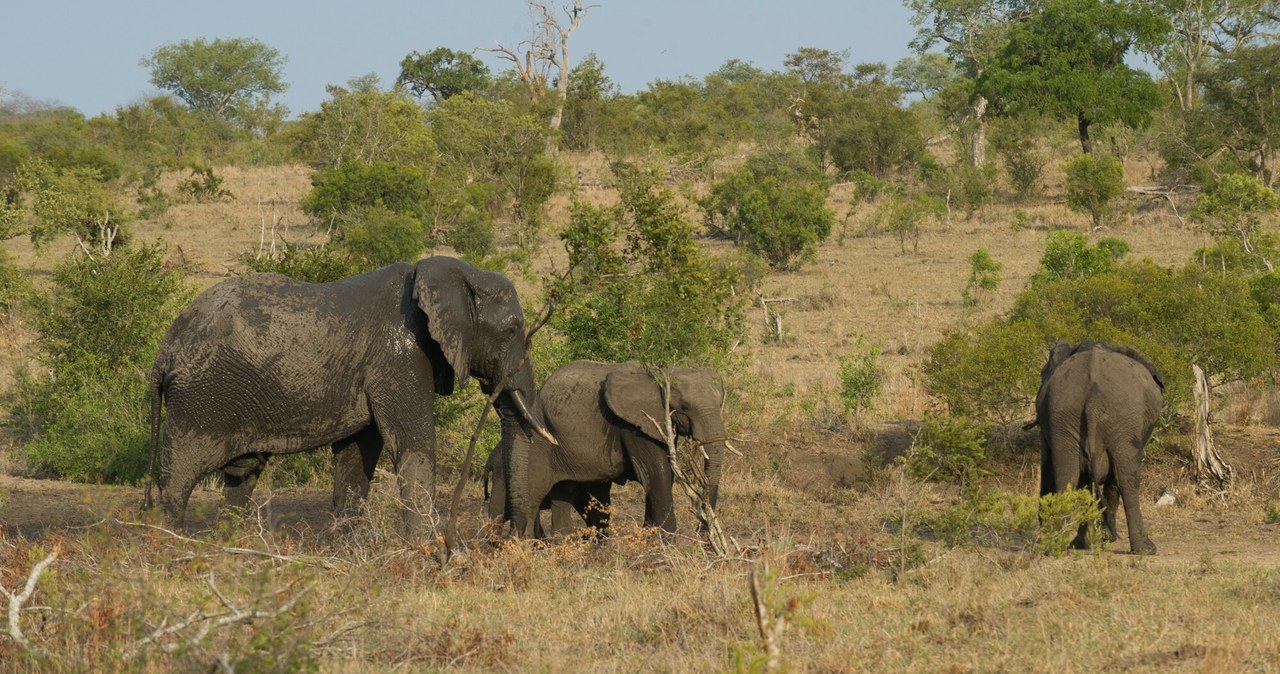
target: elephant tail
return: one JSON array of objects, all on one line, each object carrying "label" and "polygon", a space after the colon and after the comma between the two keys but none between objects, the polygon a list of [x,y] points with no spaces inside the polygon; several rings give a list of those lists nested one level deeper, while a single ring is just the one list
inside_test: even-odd
[{"label": "elephant tail", "polygon": [[1082,446],[1084,454],[1083,465],[1089,485],[1098,484],[1107,473],[1108,461],[1104,439],[1105,432],[1100,426],[1099,421],[1103,413],[1103,404],[1100,387],[1094,381],[1087,396],[1083,410],[1084,420],[1084,435]]},{"label": "elephant tail", "polygon": [[161,414],[164,390],[164,384],[168,375],[168,359],[162,344],[161,351],[157,357],[150,376],[150,412],[149,416],[150,432],[150,449],[144,498],[143,509],[153,508],[152,487],[155,481],[155,459],[160,437],[160,430]]}]

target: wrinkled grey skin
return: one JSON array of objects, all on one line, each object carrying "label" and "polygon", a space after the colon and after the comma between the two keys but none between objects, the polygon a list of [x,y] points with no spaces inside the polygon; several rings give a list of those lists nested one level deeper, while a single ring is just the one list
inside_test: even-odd
[{"label": "wrinkled grey skin", "polygon": [[[192,487],[205,473],[223,471],[227,504],[245,504],[269,455],[300,452],[332,445],[335,464],[333,504],[341,515],[359,509],[383,448],[390,452],[405,503],[408,534],[417,535],[431,506],[435,467],[434,395],[447,395],[473,375],[487,394],[506,376],[506,386],[494,405],[512,429],[535,429],[525,402],[535,399],[535,383],[526,352],[525,324],[515,289],[505,276],[479,270],[455,258],[433,257],[413,264],[399,263],[325,285],[299,282],[277,274],[254,274],[225,281],[204,292],[174,322],[160,346],[152,374],[152,452],[159,448],[159,502],[173,523],[181,524]],[[159,438],[161,404],[165,407],[163,438]]]},{"label": "wrinkled grey skin", "polygon": [[[494,491],[489,497],[489,516],[510,519],[514,531],[524,536],[539,535],[538,508],[549,507],[552,511],[552,535],[562,535],[574,529],[579,521],[575,511],[596,529],[608,528],[611,484],[637,480],[643,484],[646,496],[645,522],[673,533],[677,529],[672,496],[673,474],[665,442],[649,417],[661,423],[666,419],[661,390],[644,366],[634,362],[611,364],[575,360],[554,372],[540,390],[535,413],[559,442],[558,447],[530,435],[504,432],[502,443],[491,453],[488,471],[492,472]],[[721,410],[724,392],[713,371],[703,368],[677,368],[670,370],[672,422],[676,433],[700,443],[706,454],[704,465],[713,506],[717,497],[726,439]],[[593,498],[602,507],[588,507]]]},{"label": "wrinkled grey skin", "polygon": [[[1101,490],[1105,531],[1112,541],[1117,537],[1116,514],[1119,503],[1123,499],[1131,550],[1138,554],[1155,554],[1156,547],[1147,534],[1140,508],[1140,467],[1146,445],[1161,413],[1163,384],[1154,366],[1139,352],[1130,348],[1086,341],[1074,346],[1060,339],[1051,351],[1042,372],[1042,384],[1036,399],[1037,422],[1041,430],[1041,495],[1087,486],[1097,494]],[[1086,532],[1083,526],[1075,541],[1076,547],[1086,547]]]}]

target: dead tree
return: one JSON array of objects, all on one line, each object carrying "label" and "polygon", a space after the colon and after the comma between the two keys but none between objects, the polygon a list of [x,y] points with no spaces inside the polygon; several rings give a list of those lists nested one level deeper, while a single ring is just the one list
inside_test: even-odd
[{"label": "dead tree", "polygon": [[1222,458],[1212,438],[1210,426],[1210,392],[1203,370],[1197,365],[1192,365],[1195,378],[1194,390],[1195,408],[1195,479],[1201,488],[1222,494],[1228,492],[1233,475],[1233,469]]}]

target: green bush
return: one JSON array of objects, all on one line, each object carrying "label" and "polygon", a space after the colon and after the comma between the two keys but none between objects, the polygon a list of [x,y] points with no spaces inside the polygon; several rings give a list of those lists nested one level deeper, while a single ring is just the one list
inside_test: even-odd
[{"label": "green bush", "polygon": [[214,173],[212,167],[203,165],[194,165],[189,167],[192,175],[179,181],[177,185],[177,191],[186,197],[199,203],[203,203],[235,198],[230,191],[223,188],[224,179]]},{"label": "green bush", "polygon": [[371,163],[349,162],[335,168],[318,170],[312,177],[312,189],[300,200],[300,208],[309,216],[319,219],[327,219],[350,211],[379,206],[395,213],[413,215],[420,218],[424,214],[423,203],[429,192],[429,178],[424,170],[416,166],[386,162]]},{"label": "green bush", "polygon": [[1065,279],[1078,279],[1094,276],[1112,271],[1117,263],[1130,249],[1128,243],[1118,238],[1106,237],[1093,246],[1089,245],[1087,237],[1080,233],[1058,230],[1049,232],[1046,238],[1045,250],[1041,258],[1039,268],[1032,276],[1032,284],[1048,282]]},{"label": "green bush", "polygon": [[1037,548],[1042,553],[1057,557],[1064,555],[1070,548],[1078,533],[1081,526],[1089,526],[1090,548],[1098,549],[1101,538],[1100,524],[1102,511],[1093,492],[1087,489],[1074,489],[1066,492],[1046,494],[1039,499],[1039,534]]},{"label": "green bush", "polygon": [[1039,190],[1048,156],[1038,148],[1039,139],[1044,135],[1035,128],[1034,120],[1018,120],[1008,119],[992,125],[991,146],[1000,161],[1010,185],[1019,198],[1026,199],[1034,196]]},{"label": "green bush", "polygon": [[425,232],[420,221],[412,216],[395,212],[379,206],[350,211],[341,217],[341,237],[331,245],[336,248],[349,252],[353,257],[363,261],[362,267],[375,268],[401,261],[414,262],[422,257]]},{"label": "green bush", "polygon": [[993,291],[997,288],[1001,280],[1002,263],[992,258],[985,248],[979,248],[969,258],[971,273],[962,292],[962,304],[967,307],[976,307],[980,303],[982,295]]},{"label": "green bush", "polygon": [[1094,228],[1100,228],[1113,214],[1113,202],[1124,193],[1123,167],[1119,159],[1112,156],[1099,157],[1092,154],[1083,154],[1065,162],[1063,168],[1066,178],[1067,205],[1073,211],[1090,214]]},{"label": "green bush", "polygon": [[181,271],[164,268],[165,245],[158,243],[149,246],[117,248],[110,256],[79,256],[55,268],[51,292],[37,297],[34,326],[42,339],[49,376],[23,376],[18,388],[17,408],[25,417],[32,435],[20,452],[31,469],[57,477],[96,482],[137,482],[145,475],[149,446],[147,408],[149,374],[158,342],[178,312],[191,299],[191,292],[184,286]]},{"label": "green bush", "polygon": [[841,385],[839,395],[846,415],[856,415],[872,409],[876,398],[881,391],[883,384],[883,376],[877,364],[879,350],[876,346],[867,344],[859,337],[854,353],[840,358],[839,380]]},{"label": "green bush", "polygon": [[1252,240],[1257,236],[1263,217],[1273,214],[1280,208],[1280,196],[1256,178],[1244,174],[1234,173],[1221,176],[1212,182],[1201,192],[1191,213],[1192,220],[1202,224],[1205,230],[1217,238],[1238,238],[1245,253],[1254,253]]},{"label": "green bush", "polygon": [[913,446],[906,455],[906,466],[913,477],[925,481],[957,483],[965,487],[973,485],[977,479],[988,473],[984,466],[989,457],[986,439],[990,429],[986,425],[963,417],[940,416],[927,419]]},{"label": "green bush", "polygon": [[281,247],[273,254],[259,254],[249,252],[242,255],[241,259],[251,271],[278,273],[297,280],[313,283],[321,283],[343,279],[372,269],[363,260],[355,258],[349,251],[331,245],[326,247]]},{"label": "green bush", "polygon": [[1005,424],[1025,415],[1039,388],[1039,371],[1046,353],[1044,330],[1034,322],[996,319],[969,327],[964,327],[950,332],[929,349],[928,358],[922,367],[926,389],[943,403],[952,414],[977,418],[994,418]]},{"label": "green bush", "polygon": [[938,201],[926,195],[919,194],[910,196],[903,196],[894,194],[878,207],[872,219],[884,229],[892,233],[899,242],[901,252],[906,254],[906,242],[911,241],[913,252],[917,251],[921,227],[927,219],[938,216],[941,205]]},{"label": "green bush", "polygon": [[0,247],[0,315],[11,316],[30,295],[32,290],[31,282],[17,265],[16,260],[4,249]]}]

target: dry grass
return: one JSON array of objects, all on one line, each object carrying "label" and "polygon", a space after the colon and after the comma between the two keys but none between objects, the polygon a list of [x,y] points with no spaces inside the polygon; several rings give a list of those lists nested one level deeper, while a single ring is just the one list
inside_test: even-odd
[{"label": "dry grass", "polygon": [[[207,669],[221,662],[242,670],[391,671],[720,671],[763,664],[747,578],[752,569],[764,570],[769,614],[788,616],[778,647],[784,660],[797,671],[1280,671],[1277,523],[1267,510],[1277,502],[1274,450],[1280,406],[1273,391],[1233,390],[1220,408],[1227,427],[1218,440],[1243,477],[1234,498],[1225,501],[1194,493],[1187,477],[1185,437],[1162,436],[1144,478],[1147,497],[1168,489],[1179,497],[1174,507],[1143,506],[1160,555],[1149,559],[1110,553],[1043,557],[1016,540],[949,548],[912,526],[900,528],[901,513],[943,512],[959,503],[955,490],[906,481],[883,462],[911,443],[906,420],[922,417],[928,401],[912,373],[948,328],[1007,309],[1038,263],[1049,225],[1085,229],[1086,219],[1053,202],[1021,206],[1033,225],[1015,231],[1013,206],[998,206],[925,230],[916,254],[901,254],[893,237],[865,232],[872,207],[854,208],[845,226],[802,271],[767,276],[762,294],[796,299],[781,304],[785,339],[767,342],[764,320],[752,320],[725,417],[744,457],[728,457],[719,513],[738,552],[726,560],[711,560],[692,532],[692,513],[681,509],[681,534],[668,543],[641,527],[641,493],[635,484],[615,490],[617,533],[605,541],[574,541],[552,546],[503,540],[481,521],[473,489],[462,525],[470,555],[441,568],[431,546],[406,546],[395,536],[392,509],[383,493],[353,536],[329,528],[327,494],[314,490],[275,492],[262,510],[238,517],[211,519],[217,493],[201,490],[192,500],[204,529],[188,540],[139,523],[137,489],[78,486],[1,477],[0,584],[11,590],[49,549],[61,545],[62,555],[43,576],[21,622],[31,643],[52,654],[41,657],[0,637],[0,660],[8,671],[159,671]],[[238,169],[218,169],[234,201],[179,206],[156,221],[134,223],[138,238],[165,237],[207,285],[239,268],[236,258],[272,229],[291,242],[319,240],[325,233],[306,223],[295,204],[310,182],[303,168]],[[862,337],[879,346],[887,383],[874,411],[852,426],[822,411],[840,362]],[[1125,237],[1135,257],[1180,264],[1202,240],[1164,209],[1137,213],[1104,234]],[[991,484],[1019,493],[1034,493],[1038,478],[1033,436],[1016,436]],[[961,305],[969,255],[980,246],[1004,264],[1004,281],[978,310]],[[232,608],[260,613],[249,622],[221,625],[195,641],[200,623],[139,645],[161,626]],[[579,196],[598,204],[616,200],[600,157],[577,157]],[[19,241],[5,244],[39,280],[73,243],[59,240],[40,256]],[[522,293],[534,297],[538,275],[564,261],[550,233],[530,275],[513,274]],[[848,211],[848,188],[839,187],[831,199],[838,215]],[[561,195],[551,207],[551,222],[564,222],[567,199]],[[1142,183],[1145,165],[1134,159],[1130,179]],[[7,340],[22,344],[22,330],[9,327]],[[1062,189],[1051,171],[1048,194]]]}]

